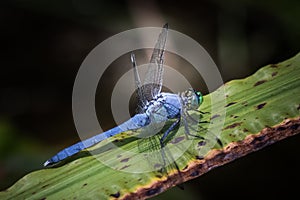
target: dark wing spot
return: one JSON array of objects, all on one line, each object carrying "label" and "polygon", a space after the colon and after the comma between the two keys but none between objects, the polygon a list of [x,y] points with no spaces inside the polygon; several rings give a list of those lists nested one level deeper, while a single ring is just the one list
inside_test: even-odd
[{"label": "dark wing spot", "polygon": [[261,80],[257,82],[253,85],[256,86],[260,85],[266,82],[268,80]]},{"label": "dark wing spot", "polygon": [[228,104],[224,107],[228,107],[237,103],[238,102],[232,102]]},{"label": "dark wing spot", "polygon": [[260,105],[256,106],[256,110],[257,108],[258,110],[263,108],[267,103],[261,103],[263,104],[258,104]]},{"label": "dark wing spot", "polygon": [[120,161],[121,162],[128,162],[129,158],[125,158]]},{"label": "dark wing spot", "polygon": [[273,78],[275,76],[279,73],[277,72],[273,72],[272,75]]},{"label": "dark wing spot", "polygon": [[300,110],[300,103],[297,108],[297,110]]},{"label": "dark wing spot", "polygon": [[120,192],[118,192],[114,194],[110,194],[111,197],[119,198],[120,196]]},{"label": "dark wing spot", "polygon": [[234,128],[241,125],[243,123],[241,122],[236,122],[238,123],[234,123],[225,127],[223,130],[230,129]]}]

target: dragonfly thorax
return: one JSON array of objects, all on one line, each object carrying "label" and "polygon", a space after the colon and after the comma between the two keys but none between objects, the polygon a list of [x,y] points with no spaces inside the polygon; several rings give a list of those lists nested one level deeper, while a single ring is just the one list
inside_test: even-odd
[{"label": "dragonfly thorax", "polygon": [[144,111],[146,111],[149,107],[158,105],[159,104],[164,103],[164,102],[166,98],[160,93],[154,97],[153,98],[151,101],[147,101],[147,102],[143,108]]},{"label": "dragonfly thorax", "polygon": [[165,97],[160,93],[154,97],[153,98],[152,100],[147,102],[145,106],[143,108],[144,112],[145,111],[149,110],[149,108],[157,107],[161,105],[165,102],[166,97]]},{"label": "dragonfly thorax", "polygon": [[182,106],[180,98],[178,94],[161,92],[152,99],[154,100],[149,101],[144,108],[147,115],[151,120],[153,119],[158,123],[165,121],[169,119],[177,118],[180,114]]},{"label": "dragonfly thorax", "polygon": [[189,89],[189,90],[182,92],[180,95],[182,102],[183,106],[189,110],[199,109],[197,108],[202,104],[203,100],[203,94],[202,96],[201,92],[196,91],[193,89]]}]

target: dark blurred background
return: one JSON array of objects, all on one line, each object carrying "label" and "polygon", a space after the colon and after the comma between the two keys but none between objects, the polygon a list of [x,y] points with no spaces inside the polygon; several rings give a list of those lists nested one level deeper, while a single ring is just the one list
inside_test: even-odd
[{"label": "dark blurred background", "polygon": [[[298,53],[300,44],[300,2],[296,0],[279,1],[273,0],[260,1],[242,0],[210,0],[193,2],[189,1],[157,1],[151,0],[146,2],[135,0],[122,1],[86,0],[5,0],[0,3],[1,76],[0,83],[1,92],[0,99],[0,190],[5,189],[29,172],[42,168],[42,163],[51,156],[63,148],[79,140],[72,118],[72,89],[76,74],[83,60],[92,49],[110,36],[129,29],[146,26],[161,26],[167,21],[171,28],[192,37],[207,50],[219,68],[224,81],[249,76],[262,66],[282,61],[291,57]],[[270,198],[277,199],[298,196],[299,166],[299,136],[294,136],[206,174],[185,184],[185,191],[175,188],[155,198],[158,199],[216,199],[222,198],[241,199],[252,198],[259,199]],[[103,107],[104,118],[101,124],[108,129],[115,125],[110,112],[102,101],[101,95],[111,97],[102,92],[97,99],[97,111]],[[129,60],[123,65],[130,66]]]}]

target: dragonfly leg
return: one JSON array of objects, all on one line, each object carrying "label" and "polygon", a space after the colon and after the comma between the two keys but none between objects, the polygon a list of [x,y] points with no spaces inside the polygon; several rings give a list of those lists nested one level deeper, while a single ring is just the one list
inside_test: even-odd
[{"label": "dragonfly leg", "polygon": [[200,113],[201,114],[210,114],[210,112],[205,112],[198,110],[193,110]]},{"label": "dragonfly leg", "polygon": [[[205,128],[200,125],[199,126],[200,130],[196,130],[196,129],[192,127],[188,127],[186,128],[185,129],[186,134],[188,135],[202,139],[206,139],[204,137],[197,135],[192,134],[189,132],[189,128],[193,129],[195,132],[200,131],[205,131],[210,132],[208,133],[214,135],[217,142],[222,148],[223,146],[223,145],[220,139],[220,138],[210,131],[207,130],[207,128]],[[201,121],[197,123],[210,123],[207,121],[203,121],[201,122]],[[190,118],[194,120],[187,112],[186,115]],[[185,126],[188,126],[187,122],[186,124],[185,122]]]},{"label": "dragonfly leg", "polygon": [[165,159],[166,157],[164,149],[165,146],[164,141],[171,131],[179,124],[180,120],[180,118],[178,118],[167,130],[160,139],[161,152],[163,161],[163,166],[166,166],[166,161]]},{"label": "dragonfly leg", "polygon": [[[205,128],[200,125],[199,124],[200,130],[201,131],[207,130],[206,131],[210,134],[214,135],[217,142],[222,148],[223,146],[223,145],[219,137],[215,134],[212,132],[208,130],[206,129],[208,128]],[[207,121],[199,121],[198,123],[200,124],[201,123],[211,123]],[[188,117],[194,119],[189,115],[190,114],[186,112],[186,114]],[[205,112],[205,114],[209,113],[210,112]],[[192,126],[191,128],[193,129]],[[200,110],[199,112],[201,112]]]},{"label": "dragonfly leg", "polygon": [[160,140],[161,146],[164,147],[164,146],[163,142],[172,130],[179,124],[180,120],[180,118],[177,118],[175,122],[171,125],[163,135]]},{"label": "dragonfly leg", "polygon": [[187,112],[185,112],[182,118],[183,118],[184,122],[184,127],[186,136],[188,139],[190,135],[191,136],[204,140],[204,137],[197,135],[191,134],[189,130],[189,128],[186,117],[187,116],[194,120]]},{"label": "dragonfly leg", "polygon": [[[209,123],[211,122],[205,121],[201,121],[197,122],[186,110],[185,114],[188,118],[195,122],[200,123]],[[188,129],[189,128],[186,128],[186,132],[188,135],[202,139],[204,139],[204,137],[191,134],[190,133]],[[222,148],[223,146],[223,145],[221,141],[214,133],[210,132],[210,134],[214,135],[216,140],[217,140],[217,142]],[[202,114],[207,114],[210,112],[203,112],[198,110],[194,110],[200,112]],[[202,127],[202,126],[199,127],[201,128],[200,131],[203,130],[207,130],[207,129]],[[193,128],[193,127],[189,127],[195,131],[198,131]],[[185,124],[187,124],[186,122]]]},{"label": "dragonfly leg", "polygon": [[[188,118],[189,116],[189,120],[190,118],[193,122],[198,123],[209,123],[209,121],[198,121],[193,118],[186,110],[185,113],[185,114]],[[198,111],[199,110],[196,110],[194,111]],[[200,112],[201,111],[199,111],[199,112]]]},{"label": "dragonfly leg", "polygon": [[[198,130],[199,131],[208,131],[206,132],[214,136],[215,138],[215,139],[220,146],[223,147],[223,143],[222,142],[218,136],[215,135],[217,134],[215,134],[207,129],[208,128],[205,128],[199,125],[200,129],[201,130]],[[200,139],[204,139],[204,137],[194,135],[190,134],[189,135],[200,138]],[[193,127],[189,127],[195,131],[196,131],[197,131],[197,130],[194,129]],[[208,140],[207,137],[206,140]]]},{"label": "dragonfly leg", "polygon": [[[188,128],[192,129],[194,132],[201,131],[202,131],[206,130],[207,129],[199,125],[199,127],[202,129],[196,129],[190,125],[188,123]],[[189,115],[187,114],[189,113],[185,113],[188,115],[185,115],[195,123],[201,123],[197,121]]]}]

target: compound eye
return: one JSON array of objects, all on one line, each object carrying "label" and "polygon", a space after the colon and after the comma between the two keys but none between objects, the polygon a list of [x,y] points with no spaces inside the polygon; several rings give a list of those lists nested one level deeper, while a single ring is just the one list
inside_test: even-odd
[{"label": "compound eye", "polygon": [[197,95],[198,105],[201,105],[203,101],[203,96],[201,92],[197,91],[195,91],[196,97]]}]

